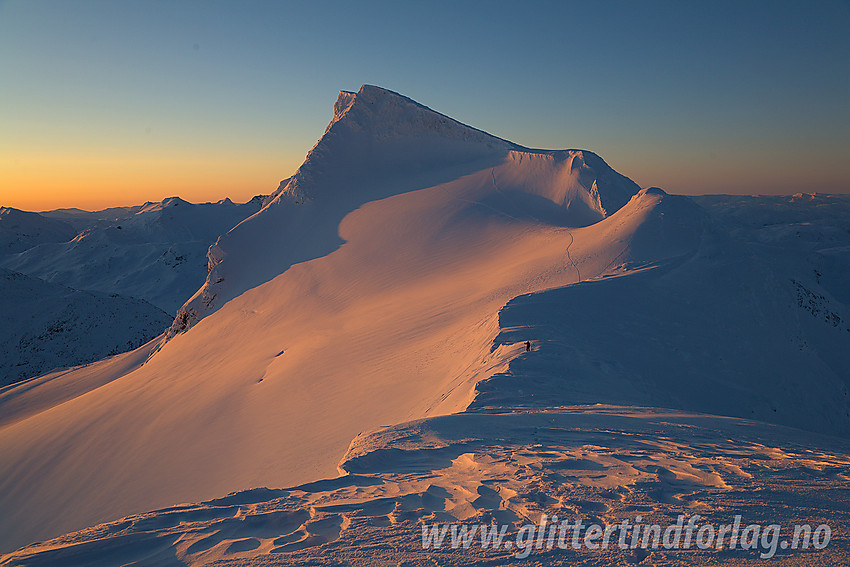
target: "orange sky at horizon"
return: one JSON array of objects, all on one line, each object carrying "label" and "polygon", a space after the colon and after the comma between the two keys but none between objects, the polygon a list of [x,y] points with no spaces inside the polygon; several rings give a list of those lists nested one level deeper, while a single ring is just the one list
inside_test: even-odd
[{"label": "orange sky at horizon", "polygon": [[[38,212],[67,206],[93,210],[178,196],[190,202],[241,201],[276,190],[280,180],[294,173],[330,121],[339,89],[355,91],[364,83],[386,87],[471,126],[531,148],[588,149],[641,186],[656,186],[674,194],[791,194],[799,192],[850,193],[850,5],[841,2],[760,4],[736,2],[719,9],[714,3],[554,2],[544,10],[518,10],[511,2],[487,2],[487,24],[482,26],[479,3],[451,3],[451,14],[428,3],[364,3],[334,19],[323,2],[224,3],[127,1],[123,2],[0,0],[0,125],[0,205]],[[511,37],[511,49],[493,49],[493,39]]]},{"label": "orange sky at horizon", "polygon": [[214,202],[225,198],[244,203],[259,194],[269,194],[277,188],[280,180],[292,174],[299,164],[261,158],[208,156],[200,157],[166,156],[102,156],[85,154],[73,156],[6,156],[0,159],[0,205],[30,211],[43,211],[61,208],[78,208],[86,210],[97,210],[117,206],[129,206],[176,196],[193,203]]},{"label": "orange sky at horizon", "polygon": [[[77,208],[94,211],[110,207],[135,205],[176,196],[193,203],[214,202],[228,197],[235,202],[246,202],[256,195],[273,193],[281,180],[293,174],[304,159],[292,155],[285,159],[273,156],[239,156],[210,154],[190,155],[156,155],[82,152],[78,155],[46,155],[8,154],[0,156],[0,206],[30,211],[44,211],[62,208]],[[694,195],[714,193],[751,194],[791,194],[800,192],[847,193],[842,171],[832,171],[826,166],[830,156],[824,156],[824,163],[811,163],[810,177],[802,181],[791,159],[781,166],[775,164],[776,155],[749,156],[750,162],[726,161],[710,155],[698,162],[672,159],[660,172],[656,164],[639,150],[615,157],[601,156],[616,170],[644,187],[658,186],[670,193]]]}]

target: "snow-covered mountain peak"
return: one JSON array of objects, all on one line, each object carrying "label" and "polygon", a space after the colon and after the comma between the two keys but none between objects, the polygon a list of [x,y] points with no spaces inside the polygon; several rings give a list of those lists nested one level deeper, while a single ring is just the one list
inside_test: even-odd
[{"label": "snow-covered mountain peak", "polygon": [[96,212],[60,210],[57,218],[36,214],[13,210],[14,215],[0,215],[0,266],[76,289],[134,296],[145,300],[165,311],[173,313],[197,290],[207,271],[206,251],[216,238],[262,208],[262,197],[243,204],[235,204],[229,198],[216,203],[193,204],[179,197],[169,197],[160,201]]},{"label": "snow-covered mountain peak", "polygon": [[147,202],[137,211],[136,215],[143,213],[157,211],[165,209],[169,207],[182,205],[186,206],[192,204],[180,198],[180,197],[175,196],[163,199],[161,202]]},{"label": "snow-covered mountain peak", "polygon": [[76,231],[72,226],[65,222],[43,216],[37,213],[24,211],[8,207],[0,207],[0,254],[9,253],[16,253],[42,243],[66,242],[75,236]]},{"label": "snow-covered mountain peak", "polygon": [[326,130],[344,115],[354,102],[357,94],[353,92],[340,90],[337,100],[334,106],[334,117]]},{"label": "snow-covered mountain peak", "polygon": [[276,192],[263,202],[264,208],[219,238],[208,252],[208,282],[181,308],[171,332],[180,332],[240,294],[283,273],[294,264],[327,255],[341,244],[339,228],[342,219],[365,204],[428,188],[437,188],[440,202],[459,200],[478,210],[494,212],[507,218],[564,227],[588,226],[610,216],[626,204],[641,187],[608,166],[600,156],[585,150],[537,150],[523,147],[457,121],[397,93],[366,84],[356,93],[341,91],[334,107],[334,117],[295,175],[282,181]]},{"label": "snow-covered mountain peak", "polygon": [[412,137],[416,138],[437,137],[492,144],[504,148],[520,148],[517,145],[457,121],[398,93],[377,86],[363,85],[357,93],[341,91],[334,107],[334,118],[325,133],[331,132],[335,127],[366,131],[377,138],[395,138]]},{"label": "snow-covered mountain peak", "polygon": [[[390,530],[419,529],[417,522],[523,523],[542,514],[591,515],[606,525],[636,511],[667,519],[687,509],[724,522],[735,516],[764,517],[765,504],[748,496],[761,491],[791,519],[847,525],[850,505],[840,497],[850,469],[850,339],[847,295],[850,203],[828,195],[807,200],[772,197],[758,205],[728,195],[702,199],[709,212],[689,198],[638,187],[588,150],[528,150],[482,133],[381,88],[341,95],[330,127],[282,192],[213,231],[210,212],[227,221],[235,206],[182,204],[106,222],[68,246],[41,245],[24,255],[42,268],[74,266],[95,280],[130,280],[173,291],[172,267],[193,264],[203,273],[202,254],[170,246],[174,242],[210,243],[207,281],[178,312],[169,339],[102,362],[37,378],[0,392],[0,552],[105,521],[116,522],[0,557],[0,564],[302,564],[306,561],[363,563],[364,535],[388,549]],[[428,560],[417,540],[399,532],[415,553],[372,562],[396,564]],[[752,419],[846,438],[811,444],[814,434],[757,426]],[[453,552],[447,561],[456,565],[504,562],[504,557],[464,557]],[[65,314],[47,319],[46,339],[64,338]],[[625,563],[630,557],[608,554],[582,563]],[[807,505],[810,495],[826,487],[821,507]],[[539,557],[544,564],[576,558],[552,554]],[[118,518],[168,506],[149,515]],[[725,564],[742,564],[724,551]],[[206,500],[196,507],[173,503]]]},{"label": "snow-covered mountain peak", "polygon": [[377,86],[363,85],[357,93],[341,91],[334,107],[334,115],[321,138],[308,154],[305,161],[293,177],[283,181],[274,195],[286,201],[302,202],[331,195],[335,197],[355,180],[394,177],[435,171],[475,161],[490,156],[502,156],[513,149],[525,149],[520,146],[464,124],[392,91]]}]

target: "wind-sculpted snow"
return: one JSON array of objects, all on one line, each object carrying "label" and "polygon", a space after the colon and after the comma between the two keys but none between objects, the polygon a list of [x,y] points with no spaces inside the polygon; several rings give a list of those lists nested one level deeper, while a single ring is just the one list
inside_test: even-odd
[{"label": "wind-sculpted snow", "polygon": [[[521,531],[545,517],[552,523],[582,520],[585,526],[618,524],[625,520],[666,528],[675,524],[678,516],[697,517],[699,525],[727,525],[739,515],[743,525],[776,523],[787,541],[795,524],[829,525],[833,535],[827,548],[818,552],[777,548],[770,565],[798,565],[813,558],[819,564],[847,564],[850,548],[842,535],[850,525],[850,502],[843,487],[850,479],[850,446],[844,441],[751,421],[659,409],[597,405],[494,413],[464,413],[421,420],[371,431],[356,437],[340,464],[341,477],[283,489],[254,489],[195,504],[185,504],[117,520],[21,549],[2,558],[0,565],[239,565],[244,567],[277,565],[456,566],[517,564]],[[648,564],[659,565],[759,565],[761,549],[698,548],[692,542],[688,550],[619,545],[616,532],[611,545],[599,550],[570,543],[537,547],[533,536],[527,559],[535,565],[577,566]],[[423,531],[450,525],[504,529],[503,545],[482,547],[480,533],[469,539],[470,546],[452,548],[449,534],[439,547],[423,547]]]}]

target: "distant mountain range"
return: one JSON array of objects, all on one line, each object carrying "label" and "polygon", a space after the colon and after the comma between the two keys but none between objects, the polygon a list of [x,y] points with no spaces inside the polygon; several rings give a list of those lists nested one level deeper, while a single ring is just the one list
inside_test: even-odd
[{"label": "distant mountain range", "polygon": [[[147,301],[171,314],[196,291],[206,272],[206,251],[216,238],[261,209],[263,198],[258,197],[245,204],[235,204],[228,199],[217,203],[192,204],[173,196],[160,202],[131,207],[119,207],[97,212],[64,209],[36,214],[6,208],[0,217],[0,232],[6,241],[18,243],[0,258],[0,266],[72,288],[133,296]],[[12,216],[26,220],[29,224],[9,222]]]},{"label": "distant mountain range", "polygon": [[0,387],[56,368],[83,364],[135,348],[161,334],[167,328],[178,307],[190,297],[205,278],[207,248],[222,234],[262,207],[262,195],[245,204],[233,204],[229,199],[216,203],[192,204],[175,197],[156,203],[107,209],[96,212],[68,209],[37,213],[8,208],[0,208],[0,267],[0,301],[3,341],[0,362]]}]

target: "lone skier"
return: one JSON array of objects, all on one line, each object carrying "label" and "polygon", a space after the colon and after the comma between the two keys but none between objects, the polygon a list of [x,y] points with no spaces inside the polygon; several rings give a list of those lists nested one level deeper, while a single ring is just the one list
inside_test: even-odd
[{"label": "lone skier", "polygon": [[531,345],[530,341],[527,341],[525,342],[526,352],[529,352],[531,349]]}]

